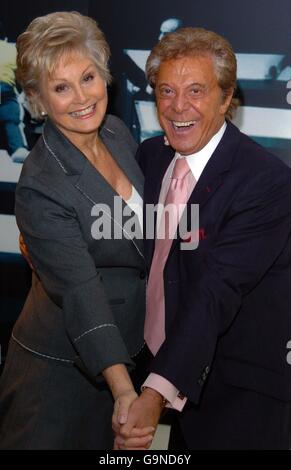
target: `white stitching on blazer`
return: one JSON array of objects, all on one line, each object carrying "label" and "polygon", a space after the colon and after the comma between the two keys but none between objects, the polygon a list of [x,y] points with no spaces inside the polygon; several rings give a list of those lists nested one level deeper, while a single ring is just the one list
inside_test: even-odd
[{"label": "white stitching on blazer", "polygon": [[56,160],[66,175],[67,173],[68,175],[68,172],[63,165],[56,155],[49,146],[44,136],[44,134],[42,134],[42,137],[45,145],[47,149],[52,155]]},{"label": "white stitching on blazer", "polygon": [[26,346],[22,343],[12,334],[12,339],[16,342],[22,347],[27,350],[35,354],[45,358],[59,361],[69,363],[74,364],[74,361],[51,356],[46,355],[32,349]]},{"label": "white stitching on blazer", "polygon": [[117,328],[117,326],[113,324],[102,324],[104,325],[100,325],[89,330],[83,333],[72,341],[76,342],[77,341],[85,335],[97,329],[98,329],[106,327],[112,327]]},{"label": "white stitching on blazer", "polygon": [[103,128],[105,129],[109,132],[113,134],[115,134],[115,132],[110,129],[106,127]]}]

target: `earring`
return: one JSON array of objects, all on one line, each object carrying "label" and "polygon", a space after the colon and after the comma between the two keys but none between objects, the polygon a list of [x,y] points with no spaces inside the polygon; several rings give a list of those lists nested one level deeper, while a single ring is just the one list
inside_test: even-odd
[{"label": "earring", "polygon": [[164,145],[169,146],[170,145],[168,140],[165,134],[164,137]]},{"label": "earring", "polygon": [[44,117],[48,114],[44,111],[41,111],[41,116]]}]

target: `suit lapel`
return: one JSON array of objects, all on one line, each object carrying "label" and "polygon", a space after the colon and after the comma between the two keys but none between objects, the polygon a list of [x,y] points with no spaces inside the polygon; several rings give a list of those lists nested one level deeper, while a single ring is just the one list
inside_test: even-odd
[{"label": "suit lapel", "polygon": [[159,200],[159,196],[163,179],[167,169],[169,167],[170,163],[174,156],[175,152],[171,147],[163,145],[161,147],[160,138],[157,143],[159,147],[158,150],[155,145],[151,148],[146,152],[153,152],[154,159],[150,159],[150,168],[144,170],[146,177],[146,183],[144,191],[145,193],[145,200],[147,204],[157,204]]},{"label": "suit lapel", "polygon": [[[239,145],[240,133],[236,127],[230,123],[228,123],[226,130],[220,142],[204,169],[192,193],[189,198],[187,205],[187,214],[188,230],[190,230],[191,214],[191,204],[198,204],[200,212],[222,184],[224,179],[228,173],[230,171],[233,159]],[[178,233],[172,244],[170,251],[169,256],[177,244],[181,240],[178,229]]]},{"label": "suit lapel", "polygon": [[[151,169],[147,178],[146,176],[146,181],[144,193],[145,195],[144,199],[147,205],[156,205],[159,201],[159,197],[163,179],[169,165],[175,154],[175,151],[169,146],[162,145],[162,148],[154,162],[154,169]],[[148,265],[150,266],[152,259],[154,250],[155,242],[154,238],[147,238],[145,245],[146,257],[148,261]],[[146,214],[146,208],[144,205],[144,227],[147,227]],[[156,222],[156,214],[155,212],[154,227],[154,232],[155,234]]]}]

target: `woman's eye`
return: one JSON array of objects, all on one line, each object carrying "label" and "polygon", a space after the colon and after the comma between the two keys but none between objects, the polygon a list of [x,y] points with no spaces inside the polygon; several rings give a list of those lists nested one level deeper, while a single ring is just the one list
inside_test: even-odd
[{"label": "woman's eye", "polygon": [[67,87],[67,85],[63,84],[59,84],[61,85],[57,85],[55,88],[55,90],[58,94],[59,93],[66,91]]},{"label": "woman's eye", "polygon": [[94,79],[94,74],[90,74],[92,73],[89,74],[84,77],[84,81],[87,82],[88,82]]}]

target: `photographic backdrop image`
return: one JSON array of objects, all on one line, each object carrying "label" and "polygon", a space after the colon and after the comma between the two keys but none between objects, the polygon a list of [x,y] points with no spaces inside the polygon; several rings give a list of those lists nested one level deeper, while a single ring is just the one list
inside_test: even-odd
[{"label": "photographic backdrop image", "polygon": [[25,158],[41,134],[43,125],[32,118],[25,95],[15,80],[16,39],[33,18],[55,11],[74,10],[90,16],[97,20],[111,47],[110,66],[114,82],[109,88],[109,112],[117,115],[125,121],[138,143],[162,132],[157,118],[154,93],[147,83],[144,71],[147,58],[151,49],[163,35],[182,26],[202,27],[215,31],[228,39],[235,50],[238,66],[238,87],[236,92],[241,104],[233,121],[240,129],[291,166],[291,46],[290,29],[291,7],[290,0],[247,0],[234,2],[230,0],[145,0],[108,0],[104,2],[85,0],[45,0],[41,2],[27,1],[20,3],[15,0],[2,0],[0,16],[1,37],[0,42],[0,201],[0,340],[3,361],[12,326],[20,312],[31,282],[30,270],[20,254],[18,244],[18,231],[14,214],[14,192]]},{"label": "photographic backdrop image", "polygon": [[44,0],[40,2],[29,0],[22,2],[14,0],[2,0],[0,12],[0,372],[4,362],[11,330],[21,310],[31,284],[31,271],[19,251],[19,233],[14,214],[15,188],[19,178],[23,163],[29,152],[41,134],[43,124],[34,120],[29,110],[27,99],[21,88],[15,79],[16,57],[16,37],[25,30],[28,25],[35,17],[55,11],[68,10],[66,11],[76,10],[84,14],[88,14],[88,0]]}]

